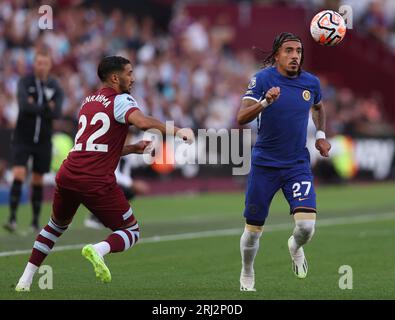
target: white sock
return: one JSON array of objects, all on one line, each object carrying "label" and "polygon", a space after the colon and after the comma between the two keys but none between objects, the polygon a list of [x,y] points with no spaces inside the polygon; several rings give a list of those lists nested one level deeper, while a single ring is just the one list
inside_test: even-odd
[{"label": "white sock", "polygon": [[105,241],[103,241],[93,245],[94,248],[102,257],[109,253],[111,249],[109,243]]},{"label": "white sock", "polygon": [[245,228],[240,240],[240,248],[242,259],[242,266],[243,272],[250,275],[254,273],[254,267],[253,269],[254,260],[259,248],[259,239],[262,235],[262,231],[258,232],[253,232],[249,231]]},{"label": "white sock", "polygon": [[301,247],[309,241],[312,237],[314,233],[315,229],[315,220],[298,220],[296,221],[295,222],[295,226],[291,242],[291,250],[296,253],[297,251]]},{"label": "white sock", "polygon": [[31,284],[33,280],[34,275],[38,269],[39,268],[35,265],[29,262],[28,262],[22,275],[20,279],[19,278],[19,283],[24,283]]}]

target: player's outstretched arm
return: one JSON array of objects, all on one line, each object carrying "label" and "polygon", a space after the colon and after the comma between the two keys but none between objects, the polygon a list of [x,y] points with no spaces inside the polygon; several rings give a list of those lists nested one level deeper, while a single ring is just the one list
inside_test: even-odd
[{"label": "player's outstretched arm", "polygon": [[151,151],[150,145],[152,142],[153,141],[143,140],[137,143],[129,145],[125,145],[122,150],[121,156],[124,156],[133,153],[140,154]]},{"label": "player's outstretched arm", "polygon": [[258,102],[252,99],[248,99],[248,97],[242,100],[242,104],[238,112],[237,117],[237,121],[239,125],[243,125],[248,123],[255,119],[263,109],[272,103],[277,100],[280,95],[280,87],[272,87],[266,92],[265,97],[262,101]]},{"label": "player's outstretched arm", "polygon": [[323,104],[324,103],[320,102],[317,104],[313,105],[312,112],[312,118],[317,130],[315,147],[320,153],[323,157],[329,157],[329,151],[331,147],[330,143],[326,139],[325,131],[326,123],[326,116]]},{"label": "player's outstretched arm", "polygon": [[139,109],[129,114],[128,119],[129,124],[133,125],[144,131],[146,130],[153,129],[159,130],[164,136],[170,132],[174,132],[174,135],[179,137],[183,139],[186,143],[192,143],[194,139],[194,135],[192,130],[188,128],[184,128],[180,129],[180,128],[174,126],[173,128],[166,127],[166,125],[160,121],[150,116],[144,115]]}]

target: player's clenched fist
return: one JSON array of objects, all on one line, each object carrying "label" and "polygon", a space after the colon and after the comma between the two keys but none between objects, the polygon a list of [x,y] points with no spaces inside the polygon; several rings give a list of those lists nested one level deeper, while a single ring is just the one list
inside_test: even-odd
[{"label": "player's clenched fist", "polygon": [[268,104],[270,104],[277,100],[280,95],[280,87],[272,87],[266,92],[265,97],[266,100]]},{"label": "player's clenched fist", "polygon": [[134,145],[135,147],[135,151],[134,153],[140,154],[144,153],[148,153],[151,152],[152,146],[152,141],[144,140],[142,140],[140,141]]},{"label": "player's clenched fist", "polygon": [[316,148],[320,152],[321,156],[325,157],[329,157],[329,151],[331,148],[331,146],[329,142],[325,139],[317,139],[315,144]]}]

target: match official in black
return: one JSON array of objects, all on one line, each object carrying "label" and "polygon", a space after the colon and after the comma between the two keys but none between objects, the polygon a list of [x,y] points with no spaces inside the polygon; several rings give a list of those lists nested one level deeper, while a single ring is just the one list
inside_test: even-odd
[{"label": "match official in black", "polygon": [[50,167],[52,152],[52,144],[51,140],[53,130],[52,125],[53,119],[60,118],[63,99],[63,92],[58,83],[50,74],[52,63],[51,55],[46,51],[40,51],[36,53],[33,67],[34,72],[21,78],[18,83],[17,96],[19,108],[19,113],[15,130],[13,134],[12,142],[13,174],[13,181],[10,192],[10,216],[8,221],[3,227],[10,232],[15,232],[17,226],[16,221],[16,216],[21,194],[22,186],[25,180],[27,173],[27,165],[29,157],[33,157],[31,182],[32,184],[31,199],[33,215],[32,224],[33,231],[39,232],[39,219],[43,197],[43,175],[49,171]]}]

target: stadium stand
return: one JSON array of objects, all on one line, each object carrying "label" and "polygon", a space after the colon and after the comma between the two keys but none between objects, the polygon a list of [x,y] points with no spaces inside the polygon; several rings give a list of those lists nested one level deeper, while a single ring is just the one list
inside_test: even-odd
[{"label": "stadium stand", "polygon": [[[41,31],[34,26],[38,23],[37,5],[34,1],[21,0],[17,1],[1,1],[0,6],[0,75],[0,142],[4,151],[9,149],[9,138],[16,121],[18,110],[15,93],[19,77],[31,70],[34,51],[41,46],[50,47],[54,60],[54,73],[58,77],[65,92],[62,120],[56,123],[57,130],[74,136],[76,129],[76,119],[81,99],[98,87],[96,67],[100,57],[116,54],[126,56],[133,62],[136,81],[132,94],[145,111],[162,120],[174,119],[176,125],[183,127],[202,128],[236,128],[235,115],[249,79],[259,63],[259,56],[255,50],[240,44],[240,33],[248,25],[248,8],[256,3],[265,5],[262,10],[275,10],[277,6],[309,12],[323,8],[339,7],[343,1],[248,1],[226,4],[222,1],[215,1],[218,6],[231,6],[244,13],[235,21],[231,11],[224,10],[213,17],[213,12],[208,12],[205,17],[198,13],[207,1],[191,1],[184,7],[173,1],[154,1],[162,5],[173,6],[173,12],[168,22],[158,24],[153,15],[145,15],[118,8],[108,11],[91,1],[59,1],[53,4],[54,12],[54,28],[51,32]],[[361,94],[352,83],[334,78],[329,71],[316,65],[312,56],[306,65],[320,75],[328,117],[328,135],[332,137],[338,135],[373,137],[394,136],[394,117],[388,114],[388,101],[377,93]],[[366,1],[355,1],[354,31],[362,37],[367,37],[380,45],[385,44],[385,54],[394,60],[391,51],[395,50],[395,18],[384,9],[391,7],[391,1]],[[2,172],[6,175],[0,178],[5,182],[9,158],[6,151],[2,154]]]}]

